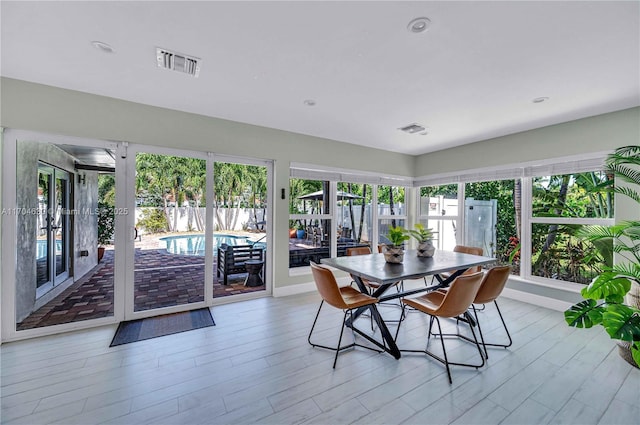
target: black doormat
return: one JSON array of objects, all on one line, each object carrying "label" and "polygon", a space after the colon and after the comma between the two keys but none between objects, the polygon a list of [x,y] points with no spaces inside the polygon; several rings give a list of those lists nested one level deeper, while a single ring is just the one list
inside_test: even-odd
[{"label": "black doormat", "polygon": [[112,341],[110,347],[153,338],[216,325],[213,319],[209,308],[202,308],[195,310],[152,317],[130,321],[120,323]]}]

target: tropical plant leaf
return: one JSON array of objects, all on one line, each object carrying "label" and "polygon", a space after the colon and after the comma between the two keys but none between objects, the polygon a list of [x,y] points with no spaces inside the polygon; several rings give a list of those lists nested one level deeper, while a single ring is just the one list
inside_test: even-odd
[{"label": "tropical plant leaf", "polygon": [[589,328],[602,322],[602,316],[604,308],[592,299],[587,299],[576,304],[564,312],[565,320],[569,326],[581,328]]},{"label": "tropical plant leaf", "polygon": [[614,192],[621,194],[630,198],[638,203],[640,203],[640,193],[630,188],[626,187],[615,186]]},{"label": "tropical plant leaf", "polygon": [[640,366],[640,344],[636,342],[631,347],[631,349],[632,357],[638,366]]},{"label": "tropical plant leaf", "polygon": [[640,160],[640,146],[636,145],[627,145],[629,146],[624,146],[616,148],[614,152],[608,155],[606,163],[609,163],[613,157],[617,162],[619,157],[621,160],[625,160],[629,157],[639,157],[638,159]]},{"label": "tropical plant leaf", "polygon": [[640,284],[640,264],[636,263],[622,263],[614,265],[614,266],[609,270],[619,276],[623,276],[627,278],[635,281]]},{"label": "tropical plant leaf", "polygon": [[576,236],[583,240],[586,240],[592,242],[598,240],[604,239],[608,239],[612,240],[622,235],[622,231],[617,229],[616,226],[583,226],[576,234]]},{"label": "tropical plant leaf", "polygon": [[631,282],[624,277],[620,277],[617,272],[607,271],[598,276],[586,287],[581,290],[581,295],[586,299],[594,299],[592,300],[604,299],[613,295],[620,295],[624,296],[631,288]]},{"label": "tropical plant leaf", "polygon": [[617,304],[623,303],[626,296],[617,294],[613,294],[606,297],[605,300],[606,305]]},{"label": "tropical plant leaf", "polygon": [[621,304],[615,304],[607,306],[602,316],[602,323],[608,334],[614,339],[629,341],[640,341],[640,310]]}]

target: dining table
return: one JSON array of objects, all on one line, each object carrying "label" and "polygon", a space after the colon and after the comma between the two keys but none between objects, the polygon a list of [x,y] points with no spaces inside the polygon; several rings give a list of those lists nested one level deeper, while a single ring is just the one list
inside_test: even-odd
[{"label": "dining table", "polygon": [[[371,295],[381,302],[432,291],[446,287],[458,277],[470,268],[476,266],[485,266],[496,262],[495,258],[441,250],[437,250],[432,257],[419,257],[416,250],[406,250],[402,263],[390,263],[386,261],[384,255],[379,253],[374,254],[325,258],[321,260],[321,264],[349,273],[361,292],[369,294],[367,287],[364,283],[363,279],[380,284]],[[373,304],[356,310],[346,324],[355,332],[397,359],[401,358],[401,353],[383,318],[379,313],[374,303]],[[368,309],[381,332],[381,342],[375,339],[355,326],[354,320]],[[426,276],[434,276],[435,284],[422,287],[386,293],[400,281],[422,278]]]}]

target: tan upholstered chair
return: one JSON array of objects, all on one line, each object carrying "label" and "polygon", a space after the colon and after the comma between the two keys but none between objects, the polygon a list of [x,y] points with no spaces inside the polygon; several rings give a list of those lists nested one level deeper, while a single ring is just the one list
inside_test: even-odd
[{"label": "tan upholstered chair", "polygon": [[[472,307],[478,327],[486,358],[488,357],[486,346],[494,346],[507,348],[512,345],[512,340],[503,317],[497,303],[497,299],[501,294],[507,282],[511,270],[511,266],[498,266],[492,268],[485,273],[480,289],[473,302]],[[496,308],[508,338],[508,344],[486,343],[483,336],[481,327],[476,308],[474,304],[483,305],[491,303],[492,301]]]},{"label": "tan upholstered chair", "polygon": [[[460,245],[456,245],[453,250],[455,252],[464,253],[474,255],[483,256],[483,249],[478,247],[473,247]],[[470,274],[482,271],[482,266],[476,266],[468,269],[464,274]]]},{"label": "tan upholstered chair", "polygon": [[[346,249],[346,256],[360,255],[364,255],[371,254],[371,249],[368,245],[363,247],[351,247]],[[362,278],[363,283],[368,289],[370,296],[380,287],[380,284],[376,282],[372,282]],[[402,281],[398,281],[393,284],[398,292],[403,291]],[[395,322],[400,321],[404,319],[404,310],[402,310],[401,317],[397,320],[385,320],[388,322]],[[393,305],[397,307],[403,307],[399,300],[400,305],[393,303]],[[380,303],[387,305],[392,303]],[[373,320],[371,324],[373,330]],[[379,252],[381,248],[379,245]]]},{"label": "tan upholstered chair", "polygon": [[[456,245],[452,251],[455,252],[483,256],[483,250],[482,248],[466,246],[462,245]],[[465,271],[463,274],[464,275],[470,274],[482,271],[482,266],[474,266]],[[439,274],[442,280],[447,279],[456,271],[452,271],[444,272]],[[431,280],[431,284],[434,284],[435,275]]]},{"label": "tan upholstered chair", "polygon": [[[481,364],[472,364],[452,362],[448,359],[443,337],[442,331],[439,318],[455,318],[463,314],[469,309],[479,290],[483,279],[482,273],[477,273],[460,276],[454,280],[446,292],[436,291],[415,298],[403,299],[404,304],[430,316],[427,345],[425,350],[400,350],[412,352],[422,352],[446,365],[449,382],[452,383],[449,365],[455,365],[479,368],[485,364],[483,353],[472,326],[470,327],[474,342],[477,347],[481,360]],[[438,325],[438,336],[440,337],[444,358],[439,356],[428,350],[428,344],[434,319]],[[398,326],[396,338],[400,327]]]},{"label": "tan upholstered chair", "polygon": [[[336,365],[338,354],[345,349],[357,346],[380,352],[380,351],[367,346],[360,345],[355,342],[355,334],[353,343],[342,347],[340,346],[348,313],[353,320],[352,311],[358,308],[371,305],[375,310],[376,299],[351,287],[339,287],[334,275],[332,271],[315,263],[310,262],[311,267],[315,283],[322,300],[308,336],[308,341],[310,345],[336,351],[333,366],[334,369]],[[311,337],[323,305],[325,302],[334,307],[344,311],[344,316],[342,322],[338,344],[335,348],[318,344],[312,342]]]},{"label": "tan upholstered chair", "polygon": [[[348,256],[363,255],[367,255],[372,253],[370,246],[361,246],[359,247],[350,247],[346,249],[346,255]],[[380,284],[376,282],[372,282],[362,278],[363,283],[368,289],[370,294],[380,287]],[[400,281],[393,284],[396,286],[400,284]]]}]

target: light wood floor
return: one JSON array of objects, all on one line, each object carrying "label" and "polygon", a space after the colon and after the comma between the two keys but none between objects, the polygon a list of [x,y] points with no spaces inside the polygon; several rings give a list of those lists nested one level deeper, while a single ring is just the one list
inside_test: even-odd
[{"label": "light wood floor", "polygon": [[[115,325],[1,345],[1,424],[291,424],[296,423],[427,424],[431,423],[480,424],[604,423],[609,424],[637,424],[640,417],[640,372],[619,358],[616,347],[601,330],[577,330],[566,327],[561,313],[503,298],[499,301],[515,342],[510,349],[490,349],[488,365],[479,370],[453,367],[453,385],[449,385],[442,365],[423,355],[405,355],[399,360],[361,348],[341,354],[336,369],[332,370],[333,352],[311,347],[305,341],[320,299],[315,293],[281,298],[267,298],[214,307],[215,327],[109,348]],[[413,311],[402,326],[398,343],[402,348],[425,346],[425,316]],[[327,308],[322,314],[316,338],[333,344],[337,339],[341,313]],[[490,306],[480,315],[487,339],[501,339],[503,329]],[[471,359],[478,354],[471,344],[447,339],[450,357]],[[398,315],[398,308],[384,307],[385,316]],[[362,329],[370,326],[366,317],[358,321]],[[437,340],[432,339],[430,347],[437,348]]]}]

